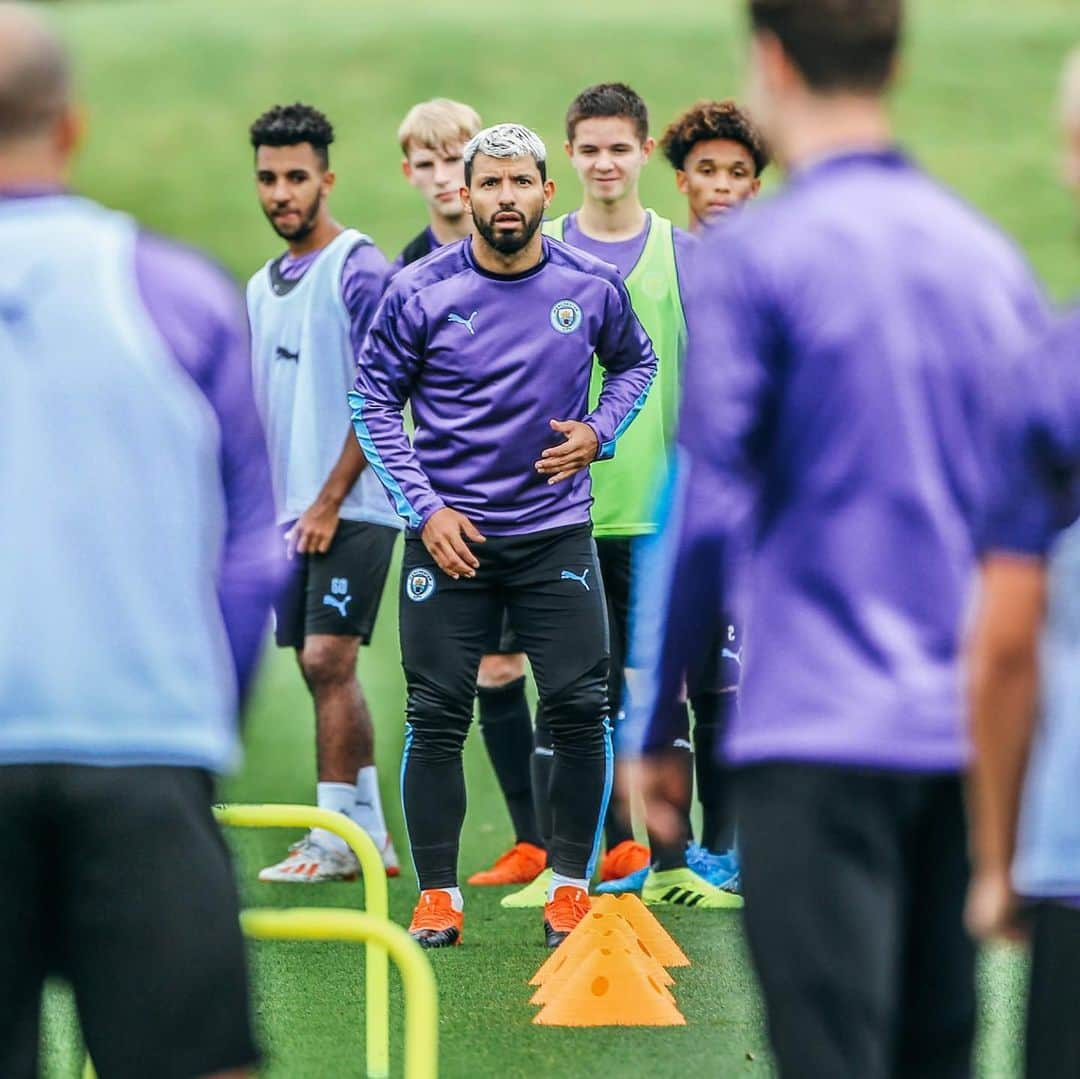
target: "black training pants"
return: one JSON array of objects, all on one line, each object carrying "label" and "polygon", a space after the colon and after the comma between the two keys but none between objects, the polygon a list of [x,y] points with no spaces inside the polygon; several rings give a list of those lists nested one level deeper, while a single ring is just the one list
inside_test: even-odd
[{"label": "black training pants", "polygon": [[1045,900],[1034,907],[1031,914],[1032,934],[1032,954],[1027,1025],[1025,1073],[1028,1079],[1057,1079],[1080,1076],[1080,1026],[1077,1022],[1077,992],[1080,987],[1080,908]]},{"label": "black training pants", "polygon": [[734,773],[749,943],[765,999],[771,1041],[782,1079],[959,1079],[970,1075],[975,1018],[974,949],[961,924],[968,872],[962,781],[957,775],[919,775],[797,763],[776,763],[743,768]]},{"label": "black training pants", "polygon": [[503,609],[531,664],[550,728],[554,754],[550,783],[552,819],[551,863],[557,873],[581,879],[591,876],[598,846],[598,830],[610,793],[612,767],[610,733],[606,722],[609,649],[604,593],[590,527],[583,525],[509,537],[491,537],[473,549],[480,563],[475,578],[454,580],[439,570],[419,538],[406,539],[400,619],[401,650],[408,690],[406,746],[403,767],[403,798],[411,848],[421,889],[456,886],[459,836],[466,811],[462,751],[471,721],[478,664]]}]

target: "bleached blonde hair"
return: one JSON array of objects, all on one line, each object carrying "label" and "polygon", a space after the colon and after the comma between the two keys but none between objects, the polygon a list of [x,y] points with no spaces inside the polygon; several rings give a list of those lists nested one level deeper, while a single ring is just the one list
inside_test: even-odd
[{"label": "bleached blonde hair", "polygon": [[435,98],[415,105],[411,108],[399,126],[397,135],[403,154],[408,154],[410,144],[420,147],[440,150],[453,143],[466,141],[474,136],[481,128],[481,119],[477,112],[467,104],[445,98]]},{"label": "bleached blonde hair", "polygon": [[546,164],[547,151],[543,140],[532,130],[522,125],[513,123],[501,123],[487,128],[472,137],[465,147],[463,152],[467,183],[474,158],[479,154],[505,160],[523,157],[532,157],[538,166],[542,177],[546,177]]}]

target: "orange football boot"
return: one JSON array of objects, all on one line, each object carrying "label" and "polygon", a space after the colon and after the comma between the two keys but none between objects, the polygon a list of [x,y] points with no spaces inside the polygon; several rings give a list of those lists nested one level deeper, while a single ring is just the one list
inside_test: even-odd
[{"label": "orange football boot", "polygon": [[615,880],[632,874],[650,865],[650,853],[649,848],[633,840],[625,840],[608,850],[602,858],[600,869],[600,881]]},{"label": "orange football boot", "polygon": [[454,946],[461,944],[463,925],[463,912],[454,910],[450,896],[444,889],[430,889],[421,892],[407,932],[425,949]]},{"label": "orange football boot", "polygon": [[468,884],[486,886],[527,884],[533,881],[545,868],[547,855],[544,849],[528,842],[518,842],[496,860],[491,868],[475,873],[468,878]]},{"label": "orange football boot", "polygon": [[586,916],[590,909],[590,900],[587,891],[573,885],[562,885],[556,889],[552,898],[544,906],[544,928],[547,946],[551,948],[557,947]]}]

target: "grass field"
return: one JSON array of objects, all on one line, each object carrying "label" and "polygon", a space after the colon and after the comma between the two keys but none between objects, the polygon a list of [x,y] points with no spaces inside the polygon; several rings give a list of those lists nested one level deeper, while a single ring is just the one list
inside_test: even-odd
[{"label": "grass field", "polygon": [[[413,194],[400,179],[394,129],[409,104],[437,93],[472,101],[489,121],[515,118],[536,127],[554,148],[561,142],[560,118],[570,97],[587,82],[623,77],[649,100],[657,128],[695,98],[738,93],[742,32],[734,0],[669,0],[665,3],[563,0],[467,9],[446,0],[291,5],[233,0],[230,4],[72,3],[55,8],[77,54],[92,127],[76,182],[85,192],[137,213],[148,225],[209,249],[241,278],[279,249],[252,197],[246,126],[267,104],[300,98],[324,108],[338,126],[336,212],[393,254],[422,224]],[[905,142],[930,168],[1015,233],[1056,296],[1066,297],[1080,282],[1074,210],[1057,183],[1051,103],[1060,62],[1069,44],[1080,39],[1080,10],[1073,0],[923,0],[913,6],[904,82],[895,111]],[[595,1075],[608,1068],[628,1077],[772,1075],[761,1015],[736,916],[687,911],[666,919],[695,964],[678,978],[677,996],[689,1026],[671,1031],[582,1031],[533,1028],[525,981],[543,957],[536,914],[501,911],[493,894],[470,890],[465,947],[432,957],[441,993],[442,1074],[449,1076]],[[296,1079],[362,1075],[361,952],[348,946],[262,944],[253,951],[258,1018],[272,1078]],[[230,800],[307,801],[313,796],[313,724],[309,703],[290,656],[270,655],[250,710],[248,764],[225,791]],[[405,847],[395,780],[401,745],[403,688],[395,640],[396,588],[386,595],[375,643],[361,658],[361,675],[378,722],[384,798],[399,845]],[[979,1075],[1017,1075],[1022,958],[997,949],[983,958]],[[462,859],[464,872],[489,862],[509,841],[508,822],[475,736],[467,752],[470,799]],[[245,903],[357,903],[359,885],[328,885],[314,893],[253,884],[254,870],[281,854],[287,834],[244,831],[232,836]],[[49,998],[46,1054],[50,1076],[77,1075],[79,1050],[70,1004],[59,988]],[[685,215],[665,164],[658,160],[645,172],[646,201],[679,220]],[[415,897],[409,873],[391,885],[392,915],[404,922]],[[576,191],[569,169],[556,153],[557,210],[572,208]]]}]

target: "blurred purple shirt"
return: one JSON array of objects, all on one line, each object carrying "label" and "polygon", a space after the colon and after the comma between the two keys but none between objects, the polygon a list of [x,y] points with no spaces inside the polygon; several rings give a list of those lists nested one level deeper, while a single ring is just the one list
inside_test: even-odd
[{"label": "blurred purple shirt", "polygon": [[[638,608],[654,612],[636,652],[652,658],[653,678],[635,704],[635,740],[640,747],[664,742],[667,707],[696,644],[708,637],[732,588],[747,632],[740,704],[726,747],[734,764],[790,760],[919,771],[958,770],[968,758],[960,663],[963,626],[972,590],[980,517],[986,508],[993,437],[989,397],[1009,353],[1024,347],[1046,323],[1045,298],[1013,244],[896,151],[840,153],[797,172],[783,192],[709,232],[690,276],[688,295],[689,354],[685,368],[677,485]],[[732,573],[733,546],[741,557]]]},{"label": "blurred purple shirt", "polygon": [[196,252],[145,231],[139,234],[136,250],[137,281],[144,303],[175,359],[201,391],[217,417],[221,441],[221,470],[228,525],[218,584],[219,598],[243,701],[253,675],[273,593],[282,583],[286,569],[277,541],[268,461],[263,432],[255,409],[249,355],[249,331],[242,301],[235,286],[218,267]]}]

